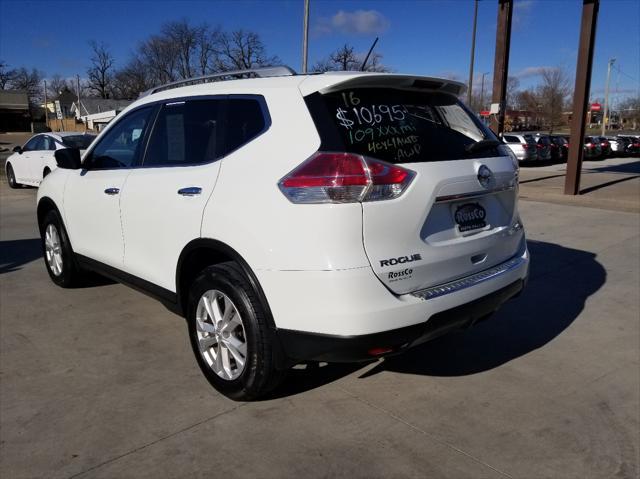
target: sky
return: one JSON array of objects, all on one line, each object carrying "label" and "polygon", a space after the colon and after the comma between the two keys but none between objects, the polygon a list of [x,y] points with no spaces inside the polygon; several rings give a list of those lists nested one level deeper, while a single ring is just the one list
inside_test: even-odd
[{"label": "sky", "polygon": [[[48,77],[57,74],[66,77],[85,76],[91,54],[88,42],[94,40],[105,43],[113,54],[117,66],[123,66],[140,41],[159,31],[164,22],[186,18],[196,25],[205,22],[230,30],[241,28],[257,32],[265,44],[270,55],[277,55],[284,63],[299,71],[301,67],[302,49],[303,0],[201,1],[138,0],[62,1],[49,0],[29,1],[0,0],[0,59],[14,67],[38,68]],[[377,36],[379,40],[375,51],[383,55],[383,63],[397,72],[452,77],[467,82],[469,70],[473,8],[473,0],[365,0],[355,1],[333,0],[310,0],[309,65],[346,43],[353,45],[363,56]],[[581,0],[515,0],[509,72],[520,80],[521,89],[536,84],[540,79],[540,69],[546,67],[564,68],[573,82],[575,72],[582,4]],[[601,0],[590,97],[595,100],[604,96],[608,60],[615,57],[610,86],[613,104],[627,96],[640,94],[640,0]],[[476,45],[474,88],[478,88],[482,73],[487,73],[485,80],[491,82],[495,48],[495,35],[498,0],[480,0],[478,10],[478,29]]]}]

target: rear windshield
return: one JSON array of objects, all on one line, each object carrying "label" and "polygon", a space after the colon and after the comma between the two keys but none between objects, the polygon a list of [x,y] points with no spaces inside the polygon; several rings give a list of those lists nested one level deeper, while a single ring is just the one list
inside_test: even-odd
[{"label": "rear windshield", "polygon": [[524,135],[523,136],[525,140],[528,144],[534,144],[536,143],[535,139],[532,135],[528,134]]},{"label": "rear windshield", "polygon": [[496,136],[454,97],[443,93],[417,92],[387,88],[355,88],[325,94],[315,93],[305,98],[321,138],[321,149],[327,151],[345,151],[377,158],[392,163],[408,163],[455,160],[509,155],[505,147],[488,144],[469,152],[466,147],[483,140],[496,140]]},{"label": "rear windshield", "polygon": [[74,135],[70,136],[65,136],[61,138],[63,145],[70,148],[86,149],[97,136],[91,135]]},{"label": "rear windshield", "polygon": [[538,143],[546,146],[550,145],[550,141],[548,137],[541,137],[538,139]]}]

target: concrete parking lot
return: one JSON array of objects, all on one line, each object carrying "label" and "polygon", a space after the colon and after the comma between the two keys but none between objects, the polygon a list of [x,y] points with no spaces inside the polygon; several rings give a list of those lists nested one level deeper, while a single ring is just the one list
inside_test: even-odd
[{"label": "concrete parking lot", "polygon": [[[154,301],[124,286],[103,281],[82,289],[63,290],[51,284],[41,259],[34,212],[36,189],[9,190],[3,178],[0,193],[0,470],[3,477],[109,477],[393,477],[634,478],[640,475],[640,217],[635,208],[617,207],[615,202],[566,204],[547,190],[532,190],[550,179],[524,183],[521,192],[528,198],[520,203],[532,257],[531,280],[525,293],[505,306],[491,321],[418,347],[403,356],[364,365],[333,365],[290,372],[287,382],[269,399],[253,403],[235,403],[214,392],[200,373],[190,350],[185,322]],[[553,171],[522,169],[523,180],[558,174]],[[602,162],[627,169],[637,168],[637,159]],[[632,207],[634,178],[618,183],[629,190]]]}]

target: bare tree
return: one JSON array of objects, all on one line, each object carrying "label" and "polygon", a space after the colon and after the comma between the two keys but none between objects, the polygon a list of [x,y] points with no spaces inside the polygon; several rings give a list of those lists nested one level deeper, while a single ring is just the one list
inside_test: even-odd
[{"label": "bare tree", "polygon": [[114,97],[121,99],[134,99],[138,97],[140,93],[149,89],[155,84],[150,82],[150,78],[147,67],[139,58],[133,58],[125,67],[116,72],[113,83]]},{"label": "bare tree", "polygon": [[178,62],[176,46],[170,40],[163,36],[159,35],[155,35],[150,38],[141,44],[139,51],[140,59],[149,69],[148,73],[154,84],[162,84],[175,81],[179,78],[177,68]]},{"label": "bare tree", "polygon": [[538,87],[538,99],[545,121],[550,133],[558,126],[563,123],[563,112],[565,108],[568,97],[571,91],[570,84],[567,74],[561,68],[546,68],[542,70],[542,85]]},{"label": "bare tree", "polygon": [[11,82],[15,75],[15,70],[9,69],[7,63],[1,60],[0,61],[0,89],[4,90],[4,89],[8,88]]},{"label": "bare tree", "polygon": [[512,76],[508,76],[506,88],[505,100],[506,108],[508,109],[514,107],[514,103],[517,92],[520,85],[520,82],[518,78]]},{"label": "bare tree", "polygon": [[60,93],[66,89],[71,90],[69,83],[65,78],[62,78],[60,74],[55,74],[47,80],[47,95],[51,98],[56,98]]},{"label": "bare tree", "polygon": [[388,67],[382,64],[383,55],[376,52],[373,52],[369,58],[365,67],[365,71],[372,72],[390,72],[393,70]]},{"label": "bare tree", "polygon": [[216,57],[215,66],[215,70],[220,71],[241,70],[264,66],[274,65],[280,62],[277,56],[268,56],[265,47],[258,34],[240,29],[229,33],[227,32],[220,33],[217,39],[215,50]]},{"label": "bare tree", "polygon": [[330,54],[329,58],[334,65],[337,66],[337,70],[345,71],[349,71],[358,70],[360,65],[356,56],[354,52],[354,47],[346,44],[334,52]]},{"label": "bare tree", "polygon": [[640,96],[626,98],[620,103],[617,109],[623,122],[630,122],[633,130],[637,129],[640,122]]},{"label": "bare tree", "polygon": [[182,20],[164,24],[159,33],[148,38],[139,44],[128,63],[114,74],[112,94],[120,98],[135,98],[142,92],[154,86],[210,73],[272,65],[279,62],[277,57],[267,55],[266,48],[257,34],[249,31],[241,30],[230,32],[224,32],[218,27],[212,27],[206,23],[196,26],[192,25],[188,20]]},{"label": "bare tree", "polygon": [[[354,47],[348,44],[345,44],[330,54],[328,58],[322,59],[315,63],[312,70],[317,72],[334,71],[358,71],[361,69],[365,56],[356,54]],[[386,72],[391,70],[382,64],[382,55],[378,53],[373,53],[368,59],[365,71]]]},{"label": "bare tree", "polygon": [[162,36],[166,38],[173,46],[173,52],[176,57],[176,65],[178,77],[184,79],[193,77],[194,66],[193,62],[197,55],[198,37],[199,31],[202,27],[192,27],[187,20],[183,20],[171,22],[164,24],[161,31]]},{"label": "bare tree", "polygon": [[88,80],[88,86],[89,90],[101,98],[109,98],[111,93],[114,70],[114,59],[104,43],[99,44],[95,41],[90,41],[89,44],[93,53],[90,60],[92,66],[87,70]]},{"label": "bare tree", "polygon": [[29,101],[32,105],[36,105],[42,102],[43,98],[43,90],[42,73],[35,69],[30,71],[23,67],[14,70],[14,74],[9,84],[10,88],[17,90],[23,90],[27,91]]}]

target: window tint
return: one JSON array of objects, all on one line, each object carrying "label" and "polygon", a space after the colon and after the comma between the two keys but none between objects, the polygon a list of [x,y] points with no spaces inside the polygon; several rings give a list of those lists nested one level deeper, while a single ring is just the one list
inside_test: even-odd
[{"label": "window tint", "polygon": [[141,147],[143,140],[145,129],[150,119],[151,112],[153,111],[153,107],[149,107],[140,109],[128,114],[109,130],[96,146],[93,150],[85,166],[89,169],[118,168],[130,167],[136,163],[141,153]]},{"label": "window tint", "polygon": [[504,136],[504,140],[509,143],[520,143],[520,140],[517,138],[519,137],[511,136]]},{"label": "window tint", "polygon": [[37,150],[41,140],[41,136],[36,136],[32,138],[23,146],[23,151],[32,151]]},{"label": "window tint", "polygon": [[144,166],[160,166],[201,164],[213,161],[220,156],[220,139],[219,116],[221,100],[195,100],[183,102],[170,103],[163,106],[154,125],[144,162]]},{"label": "window tint", "polygon": [[469,153],[468,146],[486,139],[496,140],[496,136],[472,114],[454,97],[448,94],[424,91],[411,91],[389,88],[356,88],[323,94],[313,94],[305,98],[321,137],[322,143],[321,148],[330,151],[345,151],[377,158],[392,163],[403,163],[445,161],[508,155],[506,148],[489,144]]},{"label": "window tint", "polygon": [[231,152],[247,143],[261,133],[265,128],[266,124],[262,109],[259,101],[252,99],[246,99],[232,98],[228,100],[226,131],[225,134],[225,153]]}]

